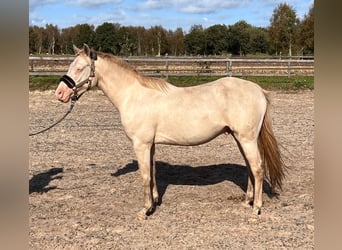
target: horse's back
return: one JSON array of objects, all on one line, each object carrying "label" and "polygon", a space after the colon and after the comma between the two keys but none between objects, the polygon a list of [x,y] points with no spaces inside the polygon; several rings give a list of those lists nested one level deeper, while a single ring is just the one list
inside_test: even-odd
[{"label": "horse's back", "polygon": [[174,94],[177,95],[189,95],[189,97],[195,97],[215,95],[215,97],[222,94],[228,95],[232,97],[237,97],[242,99],[252,97],[259,96],[263,96],[265,91],[261,87],[255,83],[250,81],[239,78],[233,77],[224,77],[210,82],[190,87],[173,88]]},{"label": "horse's back", "polygon": [[192,87],[178,88],[173,90],[168,98],[171,103],[172,101],[174,107],[178,106],[186,109],[199,107],[200,108],[218,108],[223,107],[225,111],[237,109],[241,109],[241,111],[251,108],[256,108],[259,106],[264,107],[266,102],[265,91],[260,86],[253,82],[235,77],[224,77],[214,81]]},{"label": "horse's back", "polygon": [[245,93],[249,93],[254,94],[259,92],[263,92],[262,88],[257,84],[251,81],[235,77],[224,77],[208,83],[208,86],[215,85],[221,85],[225,86],[226,90],[235,94],[241,91]]}]

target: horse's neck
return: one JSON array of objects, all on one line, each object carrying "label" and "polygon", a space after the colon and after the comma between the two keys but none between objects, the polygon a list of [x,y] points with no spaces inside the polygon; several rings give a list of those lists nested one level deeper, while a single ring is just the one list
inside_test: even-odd
[{"label": "horse's neck", "polygon": [[96,66],[96,71],[98,72],[99,76],[98,82],[98,86],[110,100],[120,111],[123,105],[127,103],[127,99],[132,95],[133,84],[138,81],[133,75],[126,72],[126,70],[121,67],[117,63],[109,62],[99,57],[98,62]]}]

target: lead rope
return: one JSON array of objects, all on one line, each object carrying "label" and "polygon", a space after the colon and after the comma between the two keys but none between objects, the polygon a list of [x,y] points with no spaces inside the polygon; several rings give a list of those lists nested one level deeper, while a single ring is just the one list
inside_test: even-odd
[{"label": "lead rope", "polygon": [[58,124],[67,117],[68,114],[71,113],[72,110],[75,104],[78,99],[77,96],[73,95],[71,98],[71,102],[69,110],[65,113],[63,117],[62,117],[54,123],[48,127],[40,131],[34,133],[30,133],[29,136],[31,136],[39,134],[44,132],[50,129]]}]

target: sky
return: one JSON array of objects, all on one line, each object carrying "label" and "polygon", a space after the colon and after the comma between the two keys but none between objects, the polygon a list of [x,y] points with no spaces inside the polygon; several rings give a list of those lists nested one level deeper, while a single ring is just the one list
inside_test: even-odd
[{"label": "sky", "polygon": [[286,3],[292,7],[296,12],[298,18],[303,18],[313,4],[314,0],[224,0],[29,0],[29,26],[35,25],[43,27],[47,24],[57,25],[59,29],[87,23],[96,27],[106,22],[118,23],[124,26],[143,26],[148,29],[152,26],[159,25],[166,29],[175,30],[180,27],[187,33],[193,25],[201,25],[205,28],[218,24],[232,25],[237,22],[243,20],[254,26],[261,27],[265,27],[269,26],[271,17],[275,8],[281,3]]}]

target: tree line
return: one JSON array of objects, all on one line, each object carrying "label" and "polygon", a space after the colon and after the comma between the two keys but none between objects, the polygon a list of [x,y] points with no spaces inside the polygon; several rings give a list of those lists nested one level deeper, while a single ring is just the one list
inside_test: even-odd
[{"label": "tree line", "polygon": [[88,24],[81,24],[71,27],[60,29],[55,25],[48,24],[44,27],[34,26],[29,26],[29,54],[73,54],[72,45],[81,46],[86,43],[98,50],[120,56],[160,56],[168,55],[172,56],[223,55],[229,54],[242,56],[247,54],[286,55],[290,56],[297,55],[314,55],[314,6],[312,6],[302,20],[298,18],[295,10],[289,5],[281,2],[274,10],[268,28],[256,27],[244,21],[239,21],[232,25],[217,24],[204,29],[202,25],[193,25],[187,33],[181,28],[174,30],[168,30],[159,25],[148,28],[143,27],[123,26],[118,23],[112,23],[106,22],[96,27]]}]

